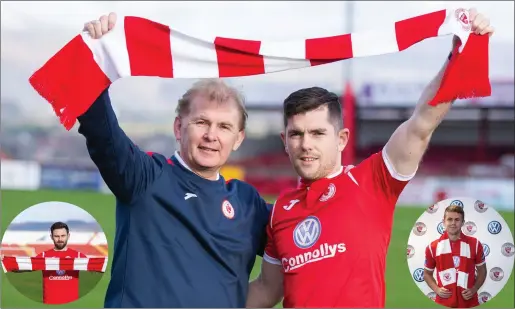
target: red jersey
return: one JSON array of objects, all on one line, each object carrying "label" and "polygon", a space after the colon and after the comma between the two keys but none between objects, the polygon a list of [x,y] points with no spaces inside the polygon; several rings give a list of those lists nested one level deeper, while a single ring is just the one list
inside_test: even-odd
[{"label": "red jersey", "polygon": [[[59,270],[57,271],[43,271],[43,303],[48,304],[63,304],[78,300],[79,296],[79,271],[63,271]],[[70,258],[86,258],[87,256],[77,251],[68,248],[63,251],[58,251],[51,249],[40,253],[36,256],[45,258],[49,257]]]},{"label": "red jersey", "polygon": [[267,228],[268,238],[264,258],[267,262],[282,265],[284,276],[284,307],[385,307],[385,278],[386,258],[392,227],[394,210],[398,197],[412,176],[403,176],[396,173],[383,152],[378,152],[345,173],[343,169],[339,173],[303,186],[281,195],[275,203]]},{"label": "red jersey", "polygon": [[[468,264],[467,274],[466,287],[473,287],[475,283],[475,277],[476,267],[485,264],[485,258],[483,246],[476,238],[461,234],[461,238],[455,241],[450,241],[451,253],[453,257],[455,268],[458,269],[462,254],[461,253],[461,244],[460,239],[465,239],[469,246],[467,251],[469,256],[468,258],[474,262]],[[436,239],[426,247],[425,256],[425,270],[434,271],[436,267],[437,275],[437,282],[439,287],[443,286],[437,272],[446,273],[447,269],[440,269],[435,257],[440,239]],[[460,307],[465,308],[472,308],[480,305],[477,293],[467,301],[458,293],[457,297],[450,298],[456,303],[450,304],[450,299],[442,299],[440,296],[436,295],[435,302],[444,306],[456,308]],[[456,280],[458,278],[458,273],[456,270]],[[457,280],[455,281],[460,285],[462,283]]]}]

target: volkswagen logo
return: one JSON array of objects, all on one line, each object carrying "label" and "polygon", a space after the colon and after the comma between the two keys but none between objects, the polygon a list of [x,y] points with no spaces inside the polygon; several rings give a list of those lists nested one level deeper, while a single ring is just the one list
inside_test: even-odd
[{"label": "volkswagen logo", "polygon": [[476,211],[480,213],[484,213],[488,208],[489,207],[482,202],[483,201],[478,200],[474,203],[474,207]]},{"label": "volkswagen logo", "polygon": [[299,223],[295,228],[293,232],[293,237],[295,245],[301,249],[305,249],[309,248],[315,244],[319,238],[321,233],[321,226],[320,222],[318,218],[314,216],[310,216],[304,220]]},{"label": "volkswagen logo", "polygon": [[420,282],[419,283],[424,281],[424,269],[422,268],[417,268],[413,273],[413,278],[416,282]]},{"label": "volkswagen logo", "polygon": [[484,256],[485,258],[489,255],[490,251],[490,247],[487,244],[483,243],[482,242]]},{"label": "volkswagen logo", "polygon": [[442,222],[440,222],[437,227],[437,230],[439,234],[443,234],[445,229],[444,230],[444,226]]},{"label": "volkswagen logo", "polygon": [[67,272],[64,270],[57,270],[56,273],[58,276],[62,276]]},{"label": "volkswagen logo", "polygon": [[492,222],[488,223],[488,230],[491,234],[495,235],[500,233],[502,229],[502,225],[497,221],[490,221]]},{"label": "volkswagen logo", "polygon": [[495,267],[491,269],[489,273],[490,277],[493,281],[501,281],[504,277],[504,271],[499,267]]},{"label": "volkswagen logo", "polygon": [[449,206],[458,206],[463,208],[464,206],[464,204],[459,200],[453,200],[450,204]]},{"label": "volkswagen logo", "polygon": [[504,243],[501,248],[501,252],[504,256],[509,257],[513,256],[515,253],[515,248],[514,244],[510,243]]},{"label": "volkswagen logo", "polygon": [[482,304],[490,300],[492,296],[487,292],[481,292],[480,294],[479,292],[478,299],[480,304]]}]

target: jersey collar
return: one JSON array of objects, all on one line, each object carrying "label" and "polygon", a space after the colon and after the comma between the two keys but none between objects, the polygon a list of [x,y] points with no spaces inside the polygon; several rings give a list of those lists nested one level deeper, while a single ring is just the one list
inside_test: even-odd
[{"label": "jersey collar", "polygon": [[325,183],[330,179],[334,178],[340,175],[343,171],[343,165],[338,171],[331,174],[323,178],[315,180],[310,180],[300,179],[299,187],[302,188],[306,188],[315,184],[321,183]]},{"label": "jersey collar", "polygon": [[[185,168],[190,171],[193,172],[190,167],[186,164],[179,154],[179,152],[177,151],[175,151],[174,155],[179,163]],[[216,180],[217,182],[220,178],[220,174],[218,172]]]}]

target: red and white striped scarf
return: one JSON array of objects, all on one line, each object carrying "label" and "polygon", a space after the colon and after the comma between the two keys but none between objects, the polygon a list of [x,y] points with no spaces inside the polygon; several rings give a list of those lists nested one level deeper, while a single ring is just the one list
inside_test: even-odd
[{"label": "red and white striped scarf", "polygon": [[107,257],[77,258],[37,257],[15,257],[7,256],[2,258],[2,265],[4,272],[23,271],[50,271],[55,270],[84,271],[105,272],[108,260]]},{"label": "red and white striped scarf", "polygon": [[471,241],[467,236],[462,234],[458,240],[460,249],[459,256],[453,256],[452,252],[451,243],[449,238],[447,232],[444,232],[432,249],[434,253],[434,257],[436,262],[437,280],[438,286],[443,287],[451,291],[452,295],[446,299],[438,298],[437,302],[445,306],[461,308],[471,308],[470,303],[477,303],[477,297],[466,301],[462,296],[462,292],[467,289],[471,288],[474,283],[475,268],[471,266],[476,264],[473,258],[476,247],[471,247]]},{"label": "red and white striped scarf", "polygon": [[217,78],[255,75],[309,67],[352,58],[380,55],[402,51],[423,40],[439,36],[456,35],[461,39],[461,46],[455,49],[438,92],[429,104],[434,105],[460,98],[489,96],[491,91],[488,73],[488,35],[480,36],[472,33],[468,11],[461,9],[436,11],[385,25],[375,31],[361,32],[336,36],[276,42],[216,37],[194,37],[144,18],[128,16],[120,18],[112,31],[98,40],[91,39],[87,33],[80,33],[31,76],[29,81],[36,91],[52,105],[62,124],[69,130],[76,123],[76,118],[85,112],[103,90],[120,78],[132,76],[150,76],[168,78]]}]

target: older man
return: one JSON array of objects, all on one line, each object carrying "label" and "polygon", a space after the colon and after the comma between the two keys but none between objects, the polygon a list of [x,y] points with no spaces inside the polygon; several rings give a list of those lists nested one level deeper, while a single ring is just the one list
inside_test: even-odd
[{"label": "older man", "polygon": [[[247,116],[241,95],[220,80],[205,80],[196,84],[180,99],[174,124],[174,132],[181,148],[170,159],[158,154],[148,154],[139,149],[122,130],[113,111],[107,89],[103,92],[85,114],[79,117],[79,133],[85,137],[89,153],[106,183],[116,197],[116,230],[111,277],[105,300],[105,307],[220,307],[245,307],[250,274],[257,254],[263,250],[266,234],[265,230],[270,209],[254,188],[243,182],[235,180],[226,182],[219,172],[229,157],[242,144]],[[85,25],[85,29],[94,38],[99,38],[115,26],[116,15],[111,14]]]}]

